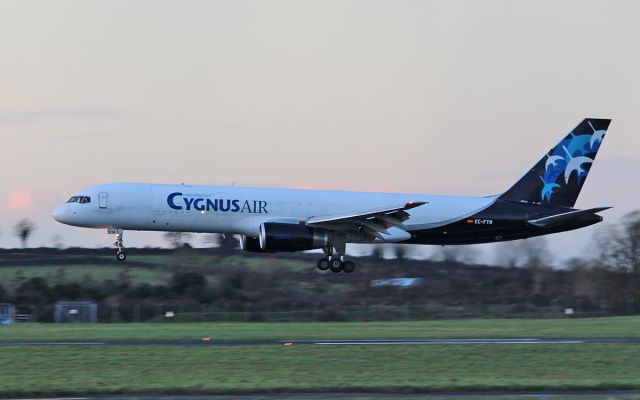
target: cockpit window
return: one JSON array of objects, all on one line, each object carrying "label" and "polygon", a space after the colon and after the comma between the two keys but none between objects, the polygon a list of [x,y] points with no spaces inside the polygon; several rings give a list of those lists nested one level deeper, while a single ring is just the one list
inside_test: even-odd
[{"label": "cockpit window", "polygon": [[69,203],[78,203],[83,204],[90,203],[91,199],[90,197],[86,196],[73,196],[66,202]]}]

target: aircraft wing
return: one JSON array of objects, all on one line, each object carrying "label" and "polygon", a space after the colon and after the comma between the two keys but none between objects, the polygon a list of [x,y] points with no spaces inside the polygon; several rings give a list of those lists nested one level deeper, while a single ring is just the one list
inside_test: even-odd
[{"label": "aircraft wing", "polygon": [[527,221],[528,224],[540,227],[547,227],[561,223],[585,215],[594,214],[608,209],[612,207],[597,207],[599,208],[594,208],[582,210],[577,210],[532,220]]},{"label": "aircraft wing", "polygon": [[416,202],[410,201],[405,203],[376,209],[364,210],[351,213],[323,216],[312,217],[305,222],[307,226],[325,229],[335,231],[343,231],[358,230],[363,231],[371,236],[383,239],[385,235],[392,235],[387,229],[395,227],[402,229],[402,223],[408,219],[409,215],[406,211],[425,204],[428,202]]}]

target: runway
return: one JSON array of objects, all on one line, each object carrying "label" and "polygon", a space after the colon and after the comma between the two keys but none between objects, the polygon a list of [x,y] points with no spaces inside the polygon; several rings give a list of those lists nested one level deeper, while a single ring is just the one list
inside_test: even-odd
[{"label": "runway", "polygon": [[197,341],[79,341],[22,342],[18,341],[8,342],[0,342],[0,347],[7,347],[28,346],[32,347],[41,346],[92,346],[96,347],[107,346],[129,346],[133,347],[144,346],[183,346],[216,347],[271,346],[313,345],[318,346],[411,346],[434,345],[507,345],[572,344],[607,343],[631,343],[640,344],[640,338],[519,338],[515,339],[495,338],[482,338],[480,339],[429,339],[385,340],[223,340],[219,341],[205,339]]}]

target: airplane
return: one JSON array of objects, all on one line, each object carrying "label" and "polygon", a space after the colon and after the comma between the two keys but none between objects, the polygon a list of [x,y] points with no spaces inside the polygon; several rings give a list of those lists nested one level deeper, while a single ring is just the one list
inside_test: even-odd
[{"label": "airplane", "polygon": [[[124,230],[190,232],[205,232],[240,235],[241,249],[251,252],[266,253],[303,251],[321,249],[325,255],[316,264],[318,270],[351,273],[356,265],[345,257],[347,243],[395,243],[429,245],[459,245],[497,242],[521,239],[577,229],[601,222],[604,218],[597,214],[611,207],[580,209],[573,208],[604,138],[611,120],[586,118],[537,162],[527,173],[503,194],[485,197],[261,188],[226,186],[210,186],[137,183],[117,183],[98,185],[81,190],[53,211],[53,217],[61,223],[79,227],[105,229],[116,237],[116,259],[123,262],[126,258],[123,236]],[[528,147],[522,145],[519,154]]]}]

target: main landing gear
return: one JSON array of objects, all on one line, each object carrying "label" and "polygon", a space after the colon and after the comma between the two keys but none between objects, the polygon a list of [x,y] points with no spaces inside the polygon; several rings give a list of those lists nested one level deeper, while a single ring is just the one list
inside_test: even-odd
[{"label": "main landing gear", "polygon": [[344,254],[334,256],[333,251],[333,247],[330,246],[324,249],[323,249],[327,257],[319,259],[316,266],[319,270],[324,271],[329,270],[334,273],[344,272],[347,273],[351,273],[355,271],[355,264],[351,261],[344,261]]},{"label": "main landing gear", "polygon": [[123,231],[119,229],[117,230],[109,230],[109,233],[115,233],[116,237],[116,242],[115,240],[114,247],[115,245],[117,250],[116,253],[116,259],[121,262],[126,260],[126,256],[125,249],[123,243]]},{"label": "main landing gear", "polygon": [[317,261],[317,268],[322,271],[330,270],[331,272],[336,273],[343,272],[347,273],[351,273],[355,271],[355,264],[351,261],[343,261],[339,258],[322,258]]}]

